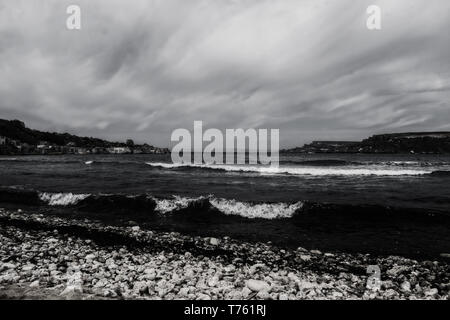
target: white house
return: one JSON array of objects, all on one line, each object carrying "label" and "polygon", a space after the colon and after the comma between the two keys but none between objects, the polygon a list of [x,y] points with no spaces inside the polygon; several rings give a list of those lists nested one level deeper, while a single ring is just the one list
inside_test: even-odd
[{"label": "white house", "polygon": [[108,148],[109,153],[118,154],[122,154],[129,153],[132,151],[127,147],[115,147],[111,148]]}]

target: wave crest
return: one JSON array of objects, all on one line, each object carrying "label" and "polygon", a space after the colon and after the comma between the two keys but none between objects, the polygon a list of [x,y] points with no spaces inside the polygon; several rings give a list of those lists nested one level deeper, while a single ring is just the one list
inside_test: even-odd
[{"label": "wave crest", "polygon": [[287,203],[269,203],[253,204],[246,202],[240,202],[233,199],[230,200],[226,199],[214,199],[210,199],[210,203],[221,212],[227,215],[238,215],[243,217],[252,219],[257,218],[271,219],[288,218],[292,217],[296,211],[301,210],[303,206],[304,202],[299,202],[291,204]]},{"label": "wave crest", "polygon": [[51,206],[63,206],[74,205],[90,196],[89,194],[84,194],[62,193],[40,193],[39,198],[46,203]]},{"label": "wave crest", "polygon": [[156,206],[155,210],[159,212],[160,213],[167,213],[176,211],[188,208],[190,204],[194,202],[199,199],[182,197],[178,196],[174,196],[173,199],[154,199],[156,202]]},{"label": "wave crest", "polygon": [[232,172],[243,172],[258,173],[262,175],[284,174],[308,176],[417,176],[429,174],[432,172],[430,171],[411,169],[397,169],[375,168],[355,168],[307,167],[273,167],[237,165],[203,165],[189,164],[155,163],[147,162],[146,164],[154,167],[158,167],[167,169],[190,168],[197,169],[218,170]]},{"label": "wave crest", "polygon": [[172,219],[207,221],[216,221],[245,218],[250,219],[292,219],[294,223],[299,220],[320,224],[329,217],[337,217],[341,220],[344,216],[350,221],[394,221],[393,219],[400,221],[415,219],[419,221],[440,220],[447,224],[450,217],[447,211],[428,210],[408,208],[392,208],[388,206],[376,205],[344,204],[320,203],[305,201],[269,203],[263,202],[246,202],[233,199],[217,198],[211,195],[195,198],[191,197],[174,196],[168,199],[155,198],[148,195],[101,194],[97,195],[65,193],[40,193],[34,190],[10,189],[0,189],[0,203],[4,202],[22,205],[68,207],[77,210],[96,213],[117,214],[125,216],[148,216],[157,213],[170,215]]}]

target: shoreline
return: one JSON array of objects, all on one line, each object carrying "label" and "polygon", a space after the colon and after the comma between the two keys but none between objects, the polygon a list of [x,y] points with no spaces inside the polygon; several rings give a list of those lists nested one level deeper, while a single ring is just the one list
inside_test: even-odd
[{"label": "shoreline", "polygon": [[[0,209],[0,299],[181,299],[282,299],[449,299],[450,279],[448,273],[448,264],[444,261],[419,261],[396,256],[379,257],[366,254],[328,253],[314,250],[282,248],[268,243],[251,243],[233,240],[228,237],[216,238],[184,235],[179,233],[144,230],[137,226],[122,227],[106,225],[97,221],[87,219],[79,220]],[[370,264],[379,266],[381,273],[380,290],[367,289],[368,276],[367,268]]]}]

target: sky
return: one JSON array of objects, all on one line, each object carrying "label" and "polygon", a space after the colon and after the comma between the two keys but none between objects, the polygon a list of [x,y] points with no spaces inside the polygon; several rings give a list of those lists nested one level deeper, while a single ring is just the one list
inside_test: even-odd
[{"label": "sky", "polygon": [[[205,128],[255,128],[280,129],[280,147],[300,146],[313,140],[359,140],[378,133],[417,131],[450,131],[450,0],[358,0],[136,0],[130,1],[120,0],[0,0],[0,118],[24,120],[28,127],[49,131],[67,131],[74,134],[124,141],[129,138],[159,146],[171,146],[170,137],[173,130],[184,127],[192,132],[194,120],[202,120]],[[67,30],[66,25],[66,7],[74,3],[81,7],[81,30]],[[367,30],[367,7],[373,3],[381,8],[381,30]]]}]

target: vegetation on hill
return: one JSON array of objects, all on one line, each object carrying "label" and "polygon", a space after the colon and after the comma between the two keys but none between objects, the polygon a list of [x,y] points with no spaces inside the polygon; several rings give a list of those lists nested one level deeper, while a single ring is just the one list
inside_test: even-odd
[{"label": "vegetation on hill", "polygon": [[32,145],[37,145],[44,141],[54,145],[63,146],[71,143],[78,147],[88,148],[97,147],[102,147],[125,146],[125,143],[112,142],[92,137],[81,137],[67,133],[45,132],[27,128],[23,122],[18,120],[6,120],[0,119],[0,135],[8,138]]},{"label": "vegetation on hill", "polygon": [[407,133],[398,133],[375,135],[368,138],[360,142],[348,141],[314,141],[313,143],[287,150],[282,150],[282,152],[291,153],[430,153],[435,154],[446,153],[450,153],[450,132],[409,132]]}]

